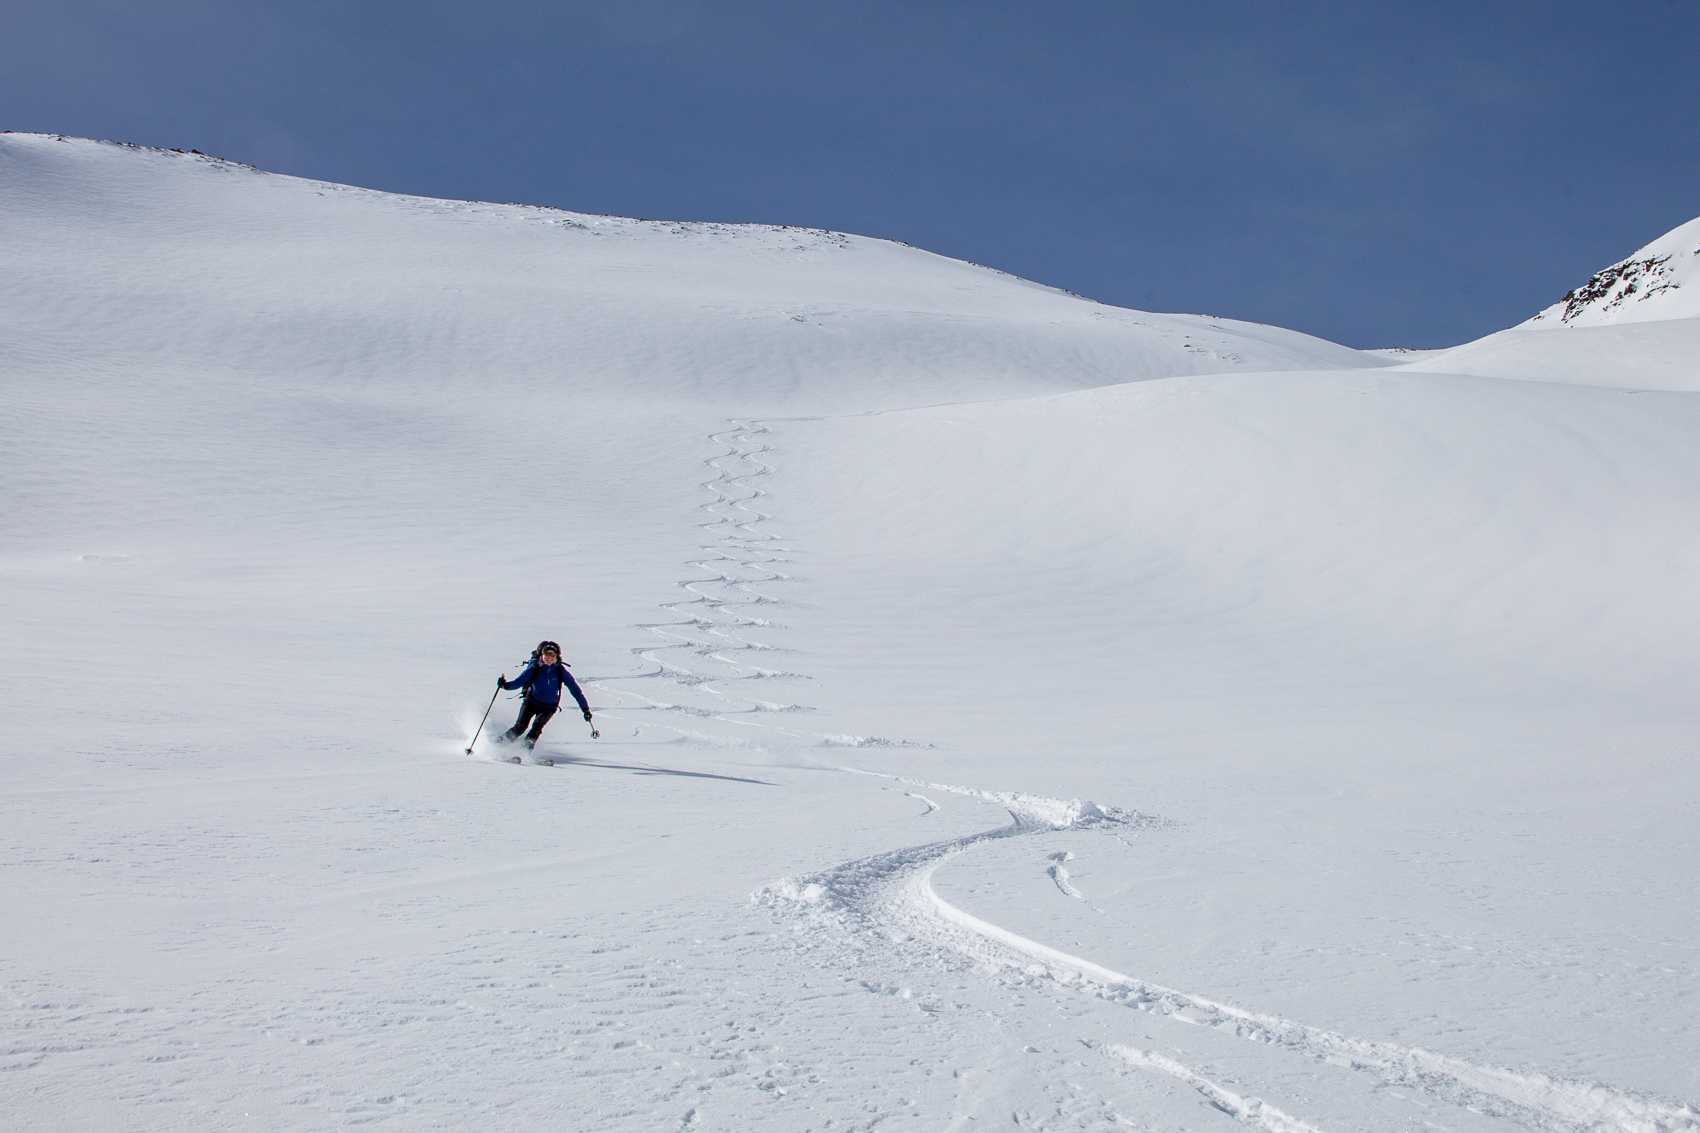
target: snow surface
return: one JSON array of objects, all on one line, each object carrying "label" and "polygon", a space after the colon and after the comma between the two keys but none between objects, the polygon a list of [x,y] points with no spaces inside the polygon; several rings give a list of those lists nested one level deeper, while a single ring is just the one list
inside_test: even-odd
[{"label": "snow surface", "polygon": [[[408,198],[263,174],[206,158],[43,136],[0,136],[0,463],[5,603],[0,1107],[25,1129],[965,1130],[970,1129],[1700,1130],[1697,722],[1700,404],[1681,364],[1694,321],[1510,331],[1446,353],[1362,353],[1268,326],[1119,310],[888,242],[787,228],[671,224]],[[494,684],[544,635],[563,641],[604,735],[562,716],[523,767],[485,738],[464,754]]]},{"label": "snow surface", "polygon": [[1454,348],[1433,352],[1400,368],[1417,372],[1462,374],[1640,390],[1700,391],[1700,317],[1567,328],[1560,333],[1524,324]]}]

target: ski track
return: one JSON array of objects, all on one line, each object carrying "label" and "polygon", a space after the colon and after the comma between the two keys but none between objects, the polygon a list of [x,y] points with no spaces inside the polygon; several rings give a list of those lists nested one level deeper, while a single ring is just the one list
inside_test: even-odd
[{"label": "ski track", "polygon": [[[751,895],[754,902],[784,916],[803,917],[814,931],[880,939],[945,961],[953,955],[998,968],[1018,968],[1084,994],[1363,1073],[1383,1084],[1418,1090],[1436,1100],[1547,1133],[1700,1133],[1700,1112],[1693,1107],[1596,1083],[1479,1064],[1427,1050],[1352,1037],[1136,979],[1019,936],[948,904],[932,889],[932,875],[946,860],[989,842],[1037,833],[1097,829],[1110,833],[1169,825],[1163,819],[1094,803],[936,783],[828,764],[842,773],[890,779],[934,814],[941,806],[922,791],[958,795],[997,805],[1009,814],[1009,824],[952,839],[895,849],[799,878],[783,878]],[[763,423],[736,422],[708,438],[727,450],[704,461],[714,475],[702,485],[717,498],[700,506],[712,518],[700,526],[716,539],[688,564],[709,577],[679,582],[688,597],[663,606],[680,620],[642,624],[661,641],[632,651],[653,670],[635,678],[714,698],[706,708],[612,687],[613,678],[588,682],[603,692],[638,701],[643,724],[711,745],[745,742],[660,718],[675,714],[761,729],[820,747],[926,747],[880,737],[829,735],[779,727],[773,715],[813,711],[806,705],[768,700],[743,691],[743,682],[803,681],[807,676],[754,663],[747,656],[785,652],[749,633],[782,626],[752,613],[784,604],[772,587],[790,581],[782,536],[754,529],[774,517],[758,506],[768,494],[752,482],[771,473]],[[1211,1107],[1272,1133],[1324,1133],[1317,1127],[1254,1097],[1245,1097],[1166,1055],[1112,1042],[1097,1049],[1127,1065],[1173,1078],[1196,1090]],[[1064,851],[1052,855],[1049,875],[1060,892],[1097,910],[1070,882]]]},{"label": "ski track", "polygon": [[1072,852],[1062,851],[1050,855],[1053,865],[1046,871],[1061,892],[1072,899],[1085,901],[1084,896],[1069,882],[1070,875],[1063,863],[1074,858]]},{"label": "ski track", "polygon": [[[756,506],[767,494],[751,482],[769,473],[771,467],[759,457],[771,449],[761,438],[769,429],[758,423],[734,422],[732,427],[710,435],[709,440],[727,450],[704,461],[712,476],[702,484],[716,498],[699,506],[711,518],[699,526],[714,539],[686,564],[708,576],[678,583],[688,597],[662,605],[679,620],[639,624],[661,641],[632,651],[651,670],[632,677],[594,679],[588,684],[623,701],[619,711],[642,713],[634,723],[671,732],[677,737],[720,745],[740,740],[670,721],[670,713],[744,727],[766,728],[793,740],[809,738],[809,733],[783,728],[754,718],[811,712],[810,706],[743,691],[749,681],[762,686],[808,680],[804,675],[757,662],[756,658],[784,654],[784,648],[759,639],[750,632],[783,628],[759,613],[784,604],[784,598],[760,588],[792,579],[777,565],[789,563],[781,535],[754,529],[773,517]],[[666,699],[621,686],[636,679],[671,686]]]},{"label": "ski track", "polygon": [[[974,797],[1003,805],[1012,819],[1008,825],[962,837],[886,852],[801,878],[780,880],[755,896],[771,906],[800,908],[839,928],[956,951],[978,961],[1019,968],[1036,959],[1050,978],[1096,997],[1372,1075],[1385,1085],[1413,1088],[1446,1103],[1550,1133],[1620,1130],[1626,1133],[1675,1133],[1700,1129],[1700,1115],[1694,1108],[1597,1084],[1477,1064],[1419,1048],[1346,1036],[1272,1015],[1262,1014],[1130,977],[1022,937],[955,908],[936,894],[930,880],[944,860],[995,839],[1099,826],[1149,828],[1165,825],[1161,819],[1077,800],[1069,801],[898,779],[907,784]],[[1314,1126],[1254,1100],[1223,1101],[1237,1096],[1173,1060],[1114,1045],[1105,1050],[1133,1064],[1183,1079],[1228,1112],[1275,1132],[1313,1130]]]},{"label": "ski track", "polygon": [[1256,1098],[1245,1098],[1204,1077],[1182,1064],[1158,1053],[1112,1044],[1104,1049],[1135,1067],[1152,1069],[1174,1077],[1192,1087],[1206,1098],[1211,1105],[1242,1121],[1253,1123],[1272,1133],[1323,1133],[1317,1127],[1294,1118]]}]

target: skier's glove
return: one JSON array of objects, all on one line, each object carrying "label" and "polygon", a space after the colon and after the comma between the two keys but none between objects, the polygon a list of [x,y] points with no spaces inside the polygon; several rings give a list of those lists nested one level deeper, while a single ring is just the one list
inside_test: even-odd
[{"label": "skier's glove", "polygon": [[584,710],[583,717],[586,722],[590,722],[592,719],[592,713],[588,710]]},{"label": "skier's glove", "polygon": [[498,677],[497,686],[498,689],[502,689],[506,688],[506,680],[505,674]]}]

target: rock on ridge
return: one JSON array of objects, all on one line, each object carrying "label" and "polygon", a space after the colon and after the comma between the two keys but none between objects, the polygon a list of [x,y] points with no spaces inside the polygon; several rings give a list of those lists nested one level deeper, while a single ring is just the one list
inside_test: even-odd
[{"label": "rock on ridge", "polygon": [[1585,283],[1522,325],[1529,327],[1594,326],[1700,316],[1700,217],[1676,228],[1623,260],[1597,272]]}]

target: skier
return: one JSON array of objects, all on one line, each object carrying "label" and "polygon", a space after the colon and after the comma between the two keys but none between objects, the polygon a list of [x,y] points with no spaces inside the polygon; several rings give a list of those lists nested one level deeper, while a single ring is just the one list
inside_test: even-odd
[{"label": "skier", "polygon": [[539,644],[525,670],[510,683],[503,674],[498,679],[498,689],[522,688],[526,691],[516,724],[501,737],[501,742],[512,742],[525,731],[525,745],[529,749],[534,747],[544,726],[559,709],[563,683],[576,701],[587,723],[592,720],[592,713],[582,692],[565,664],[561,662],[559,646],[550,640]]}]

